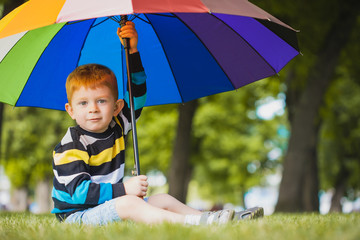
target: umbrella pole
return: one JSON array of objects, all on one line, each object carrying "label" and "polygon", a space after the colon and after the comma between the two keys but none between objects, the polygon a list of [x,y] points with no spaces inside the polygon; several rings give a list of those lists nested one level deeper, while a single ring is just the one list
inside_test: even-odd
[{"label": "umbrella pole", "polygon": [[[132,132],[133,142],[134,154],[135,170],[133,170],[132,174],[136,176],[140,175],[139,153],[138,148],[137,133],[136,126],[136,122],[133,97],[131,86],[132,79],[130,69],[129,57],[130,53],[129,51],[130,46],[129,39],[124,39],[123,45],[124,45],[125,52],[126,58],[127,78],[127,82],[129,97],[129,101],[131,118]],[[127,20],[127,16],[122,14],[120,24],[121,27],[125,25]]]}]

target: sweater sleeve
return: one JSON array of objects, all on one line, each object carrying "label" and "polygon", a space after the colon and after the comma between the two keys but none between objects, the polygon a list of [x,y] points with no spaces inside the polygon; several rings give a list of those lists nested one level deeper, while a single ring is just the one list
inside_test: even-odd
[{"label": "sweater sleeve", "polygon": [[[139,52],[130,55],[130,68],[132,80],[131,84],[133,99],[134,99],[135,117],[137,121],[139,118],[143,108],[145,106],[147,93],[146,80],[146,75],[143,68]],[[129,100],[129,94],[128,90],[125,94],[124,99],[125,103],[122,112],[122,117],[125,125],[124,128],[124,132],[126,135],[131,128],[130,124],[131,120]]]}]

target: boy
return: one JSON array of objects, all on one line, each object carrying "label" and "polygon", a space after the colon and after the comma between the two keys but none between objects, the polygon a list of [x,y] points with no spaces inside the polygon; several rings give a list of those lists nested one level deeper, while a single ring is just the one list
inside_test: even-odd
[{"label": "boy", "polygon": [[[152,196],[144,200],[148,188],[147,177],[143,175],[134,177],[123,183],[124,171],[124,138],[131,128],[129,109],[126,103],[118,98],[116,78],[112,71],[103,65],[89,64],[77,68],[69,75],[66,84],[68,102],[65,106],[67,112],[77,123],[77,127],[70,127],[61,142],[55,147],[53,164],[54,176],[54,186],[52,194],[54,205],[53,213],[61,220],[70,223],[80,223],[98,225],[128,219],[137,222],[152,223],[167,222],[191,224],[198,224],[202,221],[206,224],[216,223],[226,223],[234,217],[234,210],[224,210],[213,213],[202,213],[183,204],[169,195],[163,194]],[[136,104],[136,119],[140,116],[146,94],[146,78],[137,49],[137,34],[133,22],[128,22],[117,32],[120,39],[130,38],[130,45],[131,73],[133,77],[133,93]]]}]

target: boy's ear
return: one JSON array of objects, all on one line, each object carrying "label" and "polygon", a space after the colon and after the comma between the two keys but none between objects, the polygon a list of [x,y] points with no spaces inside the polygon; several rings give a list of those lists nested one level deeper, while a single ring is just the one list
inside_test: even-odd
[{"label": "boy's ear", "polygon": [[115,103],[114,113],[113,116],[117,116],[120,112],[124,106],[124,100],[120,99],[118,99]]},{"label": "boy's ear", "polygon": [[73,109],[69,103],[66,103],[65,106],[65,108],[70,117],[74,120],[75,120],[73,116],[74,116]]}]

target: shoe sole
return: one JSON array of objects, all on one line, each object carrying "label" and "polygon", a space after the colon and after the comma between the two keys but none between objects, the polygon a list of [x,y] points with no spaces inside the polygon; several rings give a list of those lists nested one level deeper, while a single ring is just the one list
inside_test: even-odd
[{"label": "shoe sole", "polygon": [[235,213],[234,220],[248,220],[252,219],[261,218],[264,216],[264,211],[262,207],[252,207],[254,208],[250,208],[244,211],[238,212]]},{"label": "shoe sole", "polygon": [[255,208],[250,208],[249,211],[251,211],[253,214],[253,218],[251,219],[260,218],[264,216],[264,209],[261,207],[253,207]]}]

